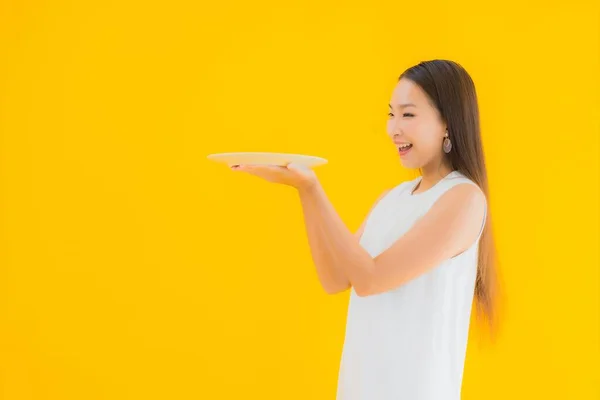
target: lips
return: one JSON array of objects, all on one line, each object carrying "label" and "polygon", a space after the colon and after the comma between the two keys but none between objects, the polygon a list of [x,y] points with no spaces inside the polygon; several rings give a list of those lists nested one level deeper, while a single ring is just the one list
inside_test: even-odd
[{"label": "lips", "polygon": [[408,143],[400,143],[402,144],[397,144],[399,154],[402,156],[408,153],[412,148],[413,147],[412,144]]}]

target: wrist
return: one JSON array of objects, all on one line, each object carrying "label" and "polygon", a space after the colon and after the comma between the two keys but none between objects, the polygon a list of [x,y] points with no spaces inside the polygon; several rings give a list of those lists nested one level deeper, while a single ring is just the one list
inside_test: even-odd
[{"label": "wrist", "polygon": [[315,178],[306,181],[296,187],[300,195],[310,195],[316,192],[318,188],[319,182],[317,178]]}]

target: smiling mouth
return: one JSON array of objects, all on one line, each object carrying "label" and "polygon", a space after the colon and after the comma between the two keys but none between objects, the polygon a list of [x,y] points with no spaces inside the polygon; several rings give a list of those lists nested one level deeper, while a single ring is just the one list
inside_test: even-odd
[{"label": "smiling mouth", "polygon": [[412,148],[412,144],[403,144],[398,146],[398,152],[401,154],[403,154],[407,152]]}]

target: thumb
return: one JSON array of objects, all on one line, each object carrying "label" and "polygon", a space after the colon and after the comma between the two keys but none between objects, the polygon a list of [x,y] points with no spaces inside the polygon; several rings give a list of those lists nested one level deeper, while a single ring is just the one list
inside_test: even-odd
[{"label": "thumb", "polygon": [[302,165],[291,162],[286,165],[288,169],[289,169],[295,172],[302,172],[306,170],[306,167]]}]

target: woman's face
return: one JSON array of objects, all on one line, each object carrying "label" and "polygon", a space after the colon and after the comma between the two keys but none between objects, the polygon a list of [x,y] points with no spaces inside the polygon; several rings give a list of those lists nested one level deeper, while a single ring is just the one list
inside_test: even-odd
[{"label": "woman's face", "polygon": [[430,102],[425,92],[415,83],[406,79],[401,79],[394,89],[391,98],[389,119],[387,125],[387,133],[395,144],[403,166],[412,169],[422,168],[433,163],[440,162],[444,155],[442,146],[446,131],[446,126],[437,110]]}]

